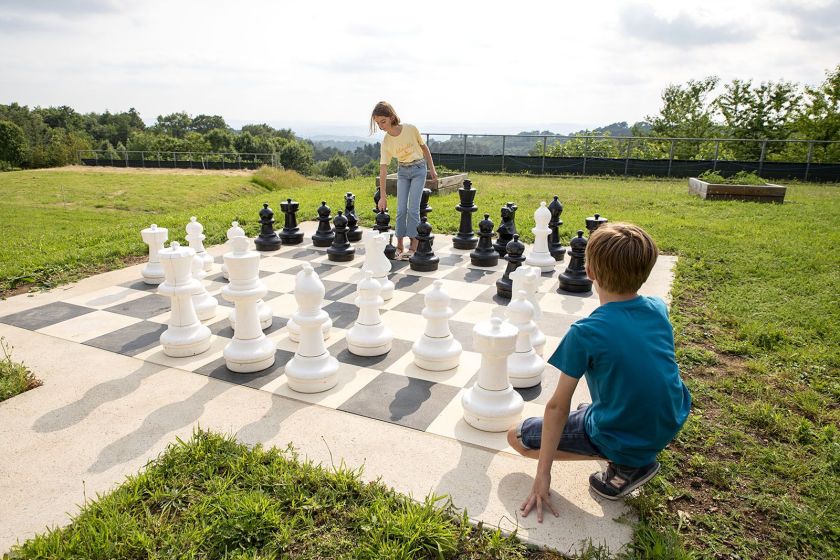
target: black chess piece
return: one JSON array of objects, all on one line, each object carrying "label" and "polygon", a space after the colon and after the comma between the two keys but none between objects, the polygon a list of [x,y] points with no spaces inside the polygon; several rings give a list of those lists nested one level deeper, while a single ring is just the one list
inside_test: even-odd
[{"label": "black chess piece", "polygon": [[424,188],[421,195],[420,207],[419,214],[421,218],[427,217],[428,213],[431,213],[433,209],[429,204],[429,200],[431,195],[431,190],[427,188]]},{"label": "black chess piece", "polygon": [[355,212],[355,196],[352,192],[347,192],[345,198],[345,209],[344,214],[348,222],[348,226],[347,237],[349,241],[354,242],[360,241],[362,237],[362,230],[358,228],[358,219]]},{"label": "black chess piece", "polygon": [[334,231],[334,238],[330,246],[327,250],[328,260],[336,262],[345,262],[353,260],[355,253],[355,248],[352,246],[347,238],[348,230],[348,219],[344,216],[342,211],[338,211],[337,216],[333,219]]},{"label": "black chess piece", "polygon": [[[381,233],[389,233],[390,229],[389,225],[390,221],[390,215],[384,210],[377,212],[373,229]],[[396,256],[396,247],[392,244],[393,234],[389,234],[389,241],[385,248],[384,253],[389,260],[394,260]]]},{"label": "black chess piece", "polygon": [[586,223],[586,228],[589,232],[590,235],[602,225],[609,221],[605,218],[604,218],[597,213],[593,214],[595,216],[587,217],[585,221]]},{"label": "black chess piece", "polygon": [[474,203],[476,192],[472,187],[471,181],[467,179],[463,181],[463,185],[458,191],[461,202],[455,208],[461,215],[459,231],[453,239],[453,244],[454,248],[471,250],[476,248],[479,239],[475,235],[472,226],[472,214],[478,210]]},{"label": "black chess piece", "polygon": [[511,210],[510,225],[509,230],[512,235],[517,235],[518,233],[516,226],[515,219],[516,212],[518,207],[514,202],[509,202],[505,205]]},{"label": "black chess piece", "polygon": [[505,259],[508,263],[504,273],[503,277],[496,281],[497,295],[503,298],[512,299],[512,280],[509,275],[518,268],[525,259],[524,253],[525,249],[525,245],[519,241],[519,234],[514,234],[513,238],[507,245]]},{"label": "black chess piece", "polygon": [[583,230],[577,230],[577,236],[570,241],[570,260],[567,269],[558,275],[559,285],[559,289],[567,292],[580,293],[590,292],[592,288],[592,281],[587,277],[585,269],[585,252],[588,241],[583,236]]},{"label": "black chess piece", "polygon": [[501,207],[501,222],[499,228],[497,229],[498,239],[493,245],[499,256],[504,257],[506,253],[506,246],[513,238],[514,234],[512,230],[513,225],[512,220],[513,212],[509,205]]},{"label": "black chess piece", "polygon": [[563,206],[559,199],[559,197],[555,195],[552,202],[547,206],[551,214],[551,219],[548,224],[550,229],[549,244],[549,251],[551,255],[558,263],[564,260],[566,249],[562,244],[559,233],[559,227],[564,223],[560,217],[563,211]]},{"label": "black chess piece", "polygon": [[493,246],[492,241],[494,234],[493,230],[494,224],[489,218],[489,214],[485,213],[484,218],[479,224],[479,237],[478,244],[475,250],[470,253],[470,257],[472,265],[482,267],[492,267],[498,264],[499,255]]},{"label": "black chess piece", "polygon": [[431,234],[432,228],[428,222],[426,216],[422,216],[420,224],[417,227],[417,236],[418,244],[416,250],[409,260],[410,268],[415,271],[428,272],[438,270],[439,258],[433,253],[432,246],[435,236]]},{"label": "black chess piece", "polygon": [[284,244],[291,245],[301,244],[304,236],[297,226],[296,215],[299,209],[299,203],[289,198],[285,202],[281,202],[281,210],[285,216],[284,226],[279,236]]},{"label": "black chess piece", "polygon": [[330,215],[331,209],[327,206],[324,200],[321,205],[317,210],[318,216],[317,218],[319,222],[317,230],[313,235],[312,238],[313,245],[317,247],[329,247],[332,243],[335,237],[335,233],[330,224]]},{"label": "black chess piece", "polygon": [[255,246],[258,251],[272,251],[280,249],[282,244],[281,238],[277,234],[274,229],[273,224],[275,223],[273,210],[269,207],[268,203],[264,203],[263,208],[259,213],[261,226],[259,235],[255,239]]}]

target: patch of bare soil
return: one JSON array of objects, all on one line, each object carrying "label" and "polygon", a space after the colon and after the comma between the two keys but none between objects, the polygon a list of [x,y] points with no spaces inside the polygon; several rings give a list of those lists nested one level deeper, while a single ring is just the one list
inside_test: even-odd
[{"label": "patch of bare soil", "polygon": [[107,167],[75,165],[64,166],[64,167],[40,169],[28,170],[34,172],[53,171],[61,171],[81,173],[110,173],[119,174],[186,175],[215,175],[239,177],[250,177],[255,172],[252,170],[238,170],[234,169],[228,170],[179,169],[153,168],[137,168]]}]

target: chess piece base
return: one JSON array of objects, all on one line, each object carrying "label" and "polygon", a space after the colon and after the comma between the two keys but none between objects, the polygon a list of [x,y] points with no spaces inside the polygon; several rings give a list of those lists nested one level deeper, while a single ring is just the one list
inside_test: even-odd
[{"label": "chess piece base", "polygon": [[393,338],[393,334],[383,323],[376,325],[363,325],[355,324],[348,332],[346,336],[348,351],[353,354],[359,356],[379,356],[387,353],[391,350]]},{"label": "chess piece base", "polygon": [[218,303],[216,299],[208,294],[204,293],[198,297],[192,295],[195,311],[200,321],[206,321],[215,317],[218,307]]},{"label": "chess piece base", "polygon": [[264,370],[273,365],[275,361],[276,346],[274,342],[264,336],[251,340],[240,340],[234,339],[223,349],[223,354],[228,369],[237,373],[250,373]]},{"label": "chess piece base", "polygon": [[562,247],[557,248],[550,248],[549,251],[550,255],[558,262],[563,262],[566,252],[566,248]]},{"label": "chess piece base", "polygon": [[558,276],[559,285],[558,289],[568,292],[575,293],[584,293],[592,291],[592,281],[585,277],[581,278],[565,276],[563,273]]},{"label": "chess piece base", "polygon": [[505,432],[519,421],[524,407],[523,398],[510,386],[501,391],[491,391],[484,389],[476,383],[462,395],[462,404],[464,411],[464,420],[473,427],[480,430],[490,432]]},{"label": "chess piece base", "polygon": [[456,235],[453,239],[453,247],[457,249],[468,250],[474,250],[477,246],[479,238],[475,237],[466,237],[460,238]]},{"label": "chess piece base", "polygon": [[497,296],[508,299],[512,299],[512,282],[508,283],[502,282],[502,279],[496,281]]},{"label": "chess piece base", "polygon": [[330,247],[333,242],[334,237],[317,238],[313,236],[312,240],[312,244],[316,247]]},{"label": "chess piece base", "polygon": [[362,238],[362,233],[363,233],[361,229],[355,229],[357,230],[349,231],[347,233],[347,237],[348,241],[355,242],[359,242]]},{"label": "chess piece base", "polygon": [[416,341],[412,347],[412,351],[414,354],[414,364],[419,368],[430,371],[444,371],[454,369],[459,365],[462,352],[462,345],[451,335],[444,338],[434,338],[424,335]]},{"label": "chess piece base", "polygon": [[189,327],[170,327],[160,336],[160,342],[166,355],[172,357],[185,357],[194,356],[202,353],[209,349],[211,342],[211,333],[208,327],[200,324]]},{"label": "chess piece base", "polygon": [[334,387],[338,383],[337,374],[339,364],[336,358],[325,352],[322,356],[308,357],[295,355],[285,366],[285,373],[288,385],[292,390],[303,393],[316,393],[326,391]]},{"label": "chess piece base", "polygon": [[508,373],[511,384],[514,388],[526,388],[533,387],[540,384],[542,380],[545,367],[545,363],[537,354],[535,350],[527,352],[518,352],[511,355],[508,359]]},{"label": "chess piece base", "polygon": [[296,245],[302,243],[304,237],[303,233],[278,233],[279,236],[283,244],[290,245]]},{"label": "chess piece base", "polygon": [[165,275],[161,266],[159,271],[153,267],[150,271],[147,266],[147,268],[142,269],[141,274],[143,278],[143,282],[150,285],[158,285],[162,283],[165,279]]},{"label": "chess piece base", "polygon": [[537,254],[533,254],[527,257],[524,264],[540,268],[541,273],[554,272],[557,261],[548,253],[539,253]]},{"label": "chess piece base", "polygon": [[345,262],[352,261],[354,258],[355,252],[352,248],[348,251],[331,251],[329,248],[327,251],[327,256],[329,261],[336,262]]},{"label": "chess piece base", "polygon": [[409,260],[410,268],[415,271],[422,272],[429,272],[436,271],[438,268],[439,260],[438,256],[431,259],[418,262],[412,256]]},{"label": "chess piece base", "polygon": [[497,265],[499,261],[499,257],[495,252],[491,255],[483,256],[470,255],[471,264],[474,266],[483,267],[493,267]]},{"label": "chess piece base", "polygon": [[258,239],[260,238],[255,239],[255,248],[259,251],[272,251],[280,249],[282,245],[281,239],[279,237],[275,240],[269,241],[265,241]]}]

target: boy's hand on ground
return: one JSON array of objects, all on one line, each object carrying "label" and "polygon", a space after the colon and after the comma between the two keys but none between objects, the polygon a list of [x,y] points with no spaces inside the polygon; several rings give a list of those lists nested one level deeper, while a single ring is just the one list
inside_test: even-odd
[{"label": "boy's hand on ground", "polygon": [[559,517],[559,513],[555,509],[551,501],[550,494],[550,484],[551,478],[550,474],[542,475],[538,474],[535,479],[531,492],[526,500],[520,507],[524,518],[535,508],[537,512],[537,521],[541,523],[543,520],[543,506],[547,507],[554,515],[555,517]]}]

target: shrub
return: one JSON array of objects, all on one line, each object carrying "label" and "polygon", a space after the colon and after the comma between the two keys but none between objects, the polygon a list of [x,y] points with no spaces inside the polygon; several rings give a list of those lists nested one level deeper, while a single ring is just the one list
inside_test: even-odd
[{"label": "shrub", "polygon": [[351,172],[351,165],[349,159],[336,153],[324,164],[323,172],[327,177],[344,178],[350,177]]},{"label": "shrub", "polygon": [[26,160],[28,151],[28,147],[26,137],[22,128],[14,123],[9,121],[0,121],[0,161],[6,162],[12,167],[18,166]]}]

